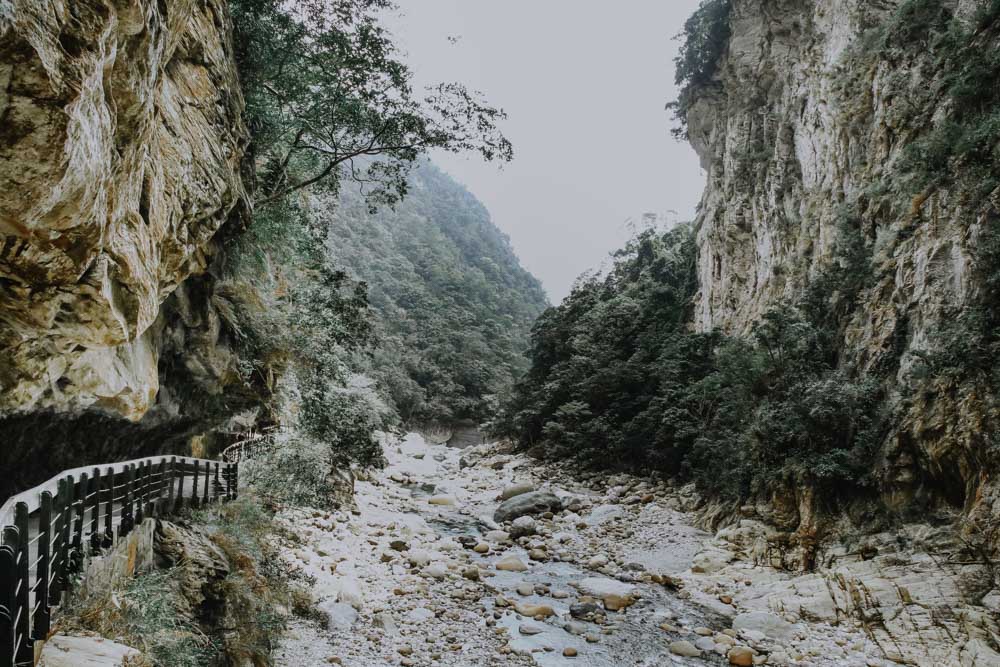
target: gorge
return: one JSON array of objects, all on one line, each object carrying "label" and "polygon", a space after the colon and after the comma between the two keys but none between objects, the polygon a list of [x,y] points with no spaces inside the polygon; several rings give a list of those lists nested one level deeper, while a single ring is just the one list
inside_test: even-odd
[{"label": "gorge", "polygon": [[157,522],[151,571],[66,605],[39,664],[83,664],[83,654],[57,650],[66,637],[119,646],[94,665],[506,665],[533,664],[1000,665],[1000,489],[996,482],[1000,244],[1000,4],[994,0],[702,0],[681,29],[673,133],[696,151],[707,181],[694,221],[642,228],[601,270],[581,277],[563,302],[553,305],[481,202],[433,162],[434,156],[464,152],[501,164],[515,157],[502,110],[461,82],[418,88],[404,54],[383,24],[390,0],[7,0],[0,11],[0,497],[25,491],[63,470],[165,453],[214,459],[238,438],[264,432],[257,457],[242,464],[240,501]]}]

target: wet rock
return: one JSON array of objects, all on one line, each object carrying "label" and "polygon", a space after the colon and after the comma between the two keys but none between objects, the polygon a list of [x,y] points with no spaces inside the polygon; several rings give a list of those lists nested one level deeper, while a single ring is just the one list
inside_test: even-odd
[{"label": "wet rock", "polygon": [[579,654],[576,648],[570,647],[566,647],[563,651],[563,657],[575,657]]},{"label": "wet rock", "polygon": [[562,501],[556,496],[550,492],[544,491],[532,491],[515,496],[503,502],[494,513],[494,521],[499,522],[512,521],[518,517],[541,514],[548,511],[557,512],[562,510]]},{"label": "wet rock", "polygon": [[409,544],[405,540],[398,539],[390,541],[389,545],[393,550],[401,552],[409,549]]}]

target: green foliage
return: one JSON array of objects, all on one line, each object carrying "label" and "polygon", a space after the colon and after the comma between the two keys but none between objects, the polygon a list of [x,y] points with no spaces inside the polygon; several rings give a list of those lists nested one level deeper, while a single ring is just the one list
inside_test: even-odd
[{"label": "green foliage", "polygon": [[675,60],[675,82],[679,90],[678,99],[668,105],[679,125],[673,134],[680,139],[687,137],[687,112],[700,92],[711,85],[720,60],[728,45],[730,34],[730,17],[732,9],[732,0],[702,0],[699,7],[685,23],[683,31],[677,36],[682,42],[679,53]]},{"label": "green foliage", "polygon": [[539,282],[520,266],[507,238],[493,225],[485,208],[464,188],[429,163],[423,163],[414,171],[412,192],[393,209],[370,215],[361,193],[346,187],[329,213],[321,213],[329,231],[328,252],[333,261],[367,284],[373,310],[377,315],[379,345],[370,362],[371,372],[381,381],[404,422],[450,423],[460,419],[483,419],[489,416],[491,397],[506,390],[527,365],[524,354],[531,323],[548,303]]},{"label": "green foliage", "polygon": [[[903,152],[890,177],[903,198],[925,196],[938,188],[951,188],[974,210],[989,204],[987,197],[1000,185],[1000,90],[999,7],[993,0],[983,3],[972,21],[954,16],[953,5],[935,0],[906,0],[881,24],[872,28],[863,36],[847,61],[845,69],[848,73],[867,72],[874,61],[902,62],[904,67],[920,72],[919,78],[904,78],[900,107],[909,110],[897,125],[910,126]],[[868,95],[864,83],[855,81],[847,90],[848,95]],[[943,99],[945,114],[933,114]],[[918,97],[919,101],[907,106],[905,99]],[[904,89],[915,81],[919,90]]]},{"label": "green foliage", "polygon": [[690,332],[692,298],[697,290],[695,242],[690,228],[680,227],[662,235],[646,231],[617,256],[617,263],[606,278],[584,278],[562,304],[543,313],[532,332],[531,369],[505,407],[501,429],[525,446],[537,446],[553,457],[579,457],[596,467],[623,466],[651,469],[694,480],[702,490],[736,500],[784,484],[804,483],[839,494],[868,484],[874,452],[883,434],[882,396],[876,382],[854,380],[837,369],[840,312],[846,312],[855,289],[847,278],[868,255],[846,240],[839,261],[817,279],[808,302],[767,312],[748,339]]},{"label": "green foliage", "polygon": [[[381,15],[395,6],[388,0],[231,0],[236,58],[252,133],[258,180],[257,205],[278,202],[296,190],[317,186],[336,191],[344,178],[369,185],[369,203],[394,203],[406,193],[406,176],[413,161],[431,149],[478,152],[485,160],[511,160],[513,149],[496,125],[506,117],[504,112],[483,102],[478,94],[457,83],[439,84],[421,92],[413,89],[411,70],[402,62],[391,36],[381,24]],[[383,159],[361,165],[358,159],[378,155]]]}]

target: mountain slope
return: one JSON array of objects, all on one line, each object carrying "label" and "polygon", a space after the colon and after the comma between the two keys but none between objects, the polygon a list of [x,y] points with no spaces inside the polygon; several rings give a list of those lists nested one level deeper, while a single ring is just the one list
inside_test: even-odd
[{"label": "mountain slope", "polygon": [[414,171],[409,194],[395,209],[381,209],[372,215],[358,189],[346,186],[338,201],[322,200],[328,212],[318,214],[328,226],[329,254],[334,263],[368,284],[370,303],[377,315],[380,343],[374,359],[374,372],[387,388],[403,421],[442,423],[487,417],[490,397],[505,389],[526,366],[524,353],[531,324],[548,303],[539,281],[521,267],[505,235],[492,224],[488,211],[472,194],[429,162]]}]

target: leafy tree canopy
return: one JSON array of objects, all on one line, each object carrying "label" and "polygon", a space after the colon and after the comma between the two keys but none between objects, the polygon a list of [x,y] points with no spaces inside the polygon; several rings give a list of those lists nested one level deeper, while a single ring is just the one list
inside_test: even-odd
[{"label": "leafy tree canopy", "polygon": [[[511,145],[496,125],[507,116],[460,83],[442,83],[422,92],[414,89],[411,70],[400,60],[398,50],[379,18],[395,6],[387,0],[231,0],[235,48],[252,134],[257,175],[256,204],[272,204],[296,191],[316,185],[336,191],[343,178],[365,185],[370,205],[395,202],[406,193],[406,176],[414,160],[431,149],[478,152],[485,160],[509,161],[513,154]],[[361,163],[358,158],[380,156],[380,160]]]}]

